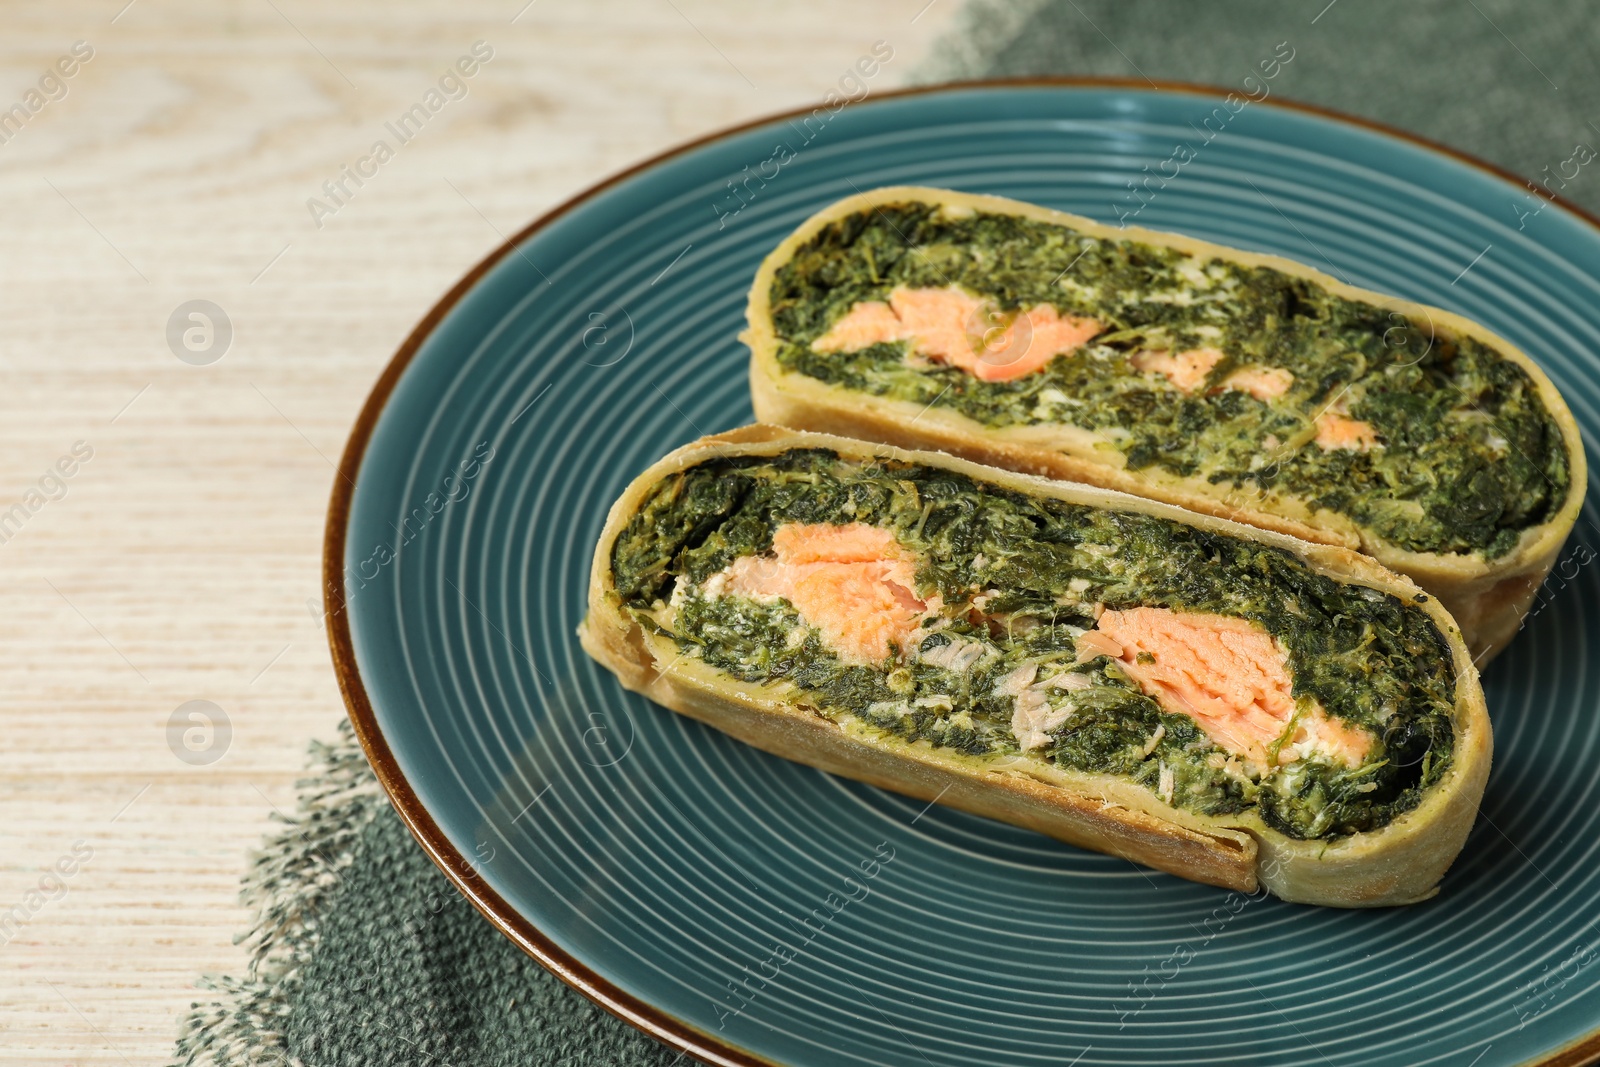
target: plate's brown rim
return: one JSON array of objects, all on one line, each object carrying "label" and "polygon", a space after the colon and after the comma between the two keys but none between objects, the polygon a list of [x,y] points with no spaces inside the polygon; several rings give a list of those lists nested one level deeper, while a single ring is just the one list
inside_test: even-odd
[{"label": "plate's brown rim", "polygon": [[[356,420],[334,479],[326,526],[323,552],[324,600],[333,666],[356,734],[393,806],[429,856],[487,919],[548,970],[612,1014],[682,1052],[720,1067],[773,1067],[772,1062],[709,1035],[622,990],[567,953],[481,881],[473,865],[447,839],[402,774],[382,734],[357,666],[348,622],[342,564],[351,498],[365,451],[387,400],[405,369],[440,321],[493,266],[531,236],[592,198],[643,171],[695,149],[758,127],[808,115],[817,104],[758,118],[687,142],[636,164],[592,186],[536,219],[481,260],[416,325],[380,375]],[[1037,76],[955,82],[909,87],[873,95],[876,100],[957,91],[1027,87],[1108,88],[1146,92],[1225,96],[1229,88],[1195,83],[1111,77]],[[1528,191],[1532,183],[1509,170],[1450,147],[1376,121],[1315,105],[1274,97],[1259,101],[1266,106],[1315,115],[1372,131],[1442,154]],[[1524,1067],[1585,1067],[1600,1061],[1599,1029]],[[1600,231],[1600,217],[1552,195],[1545,199]]]}]

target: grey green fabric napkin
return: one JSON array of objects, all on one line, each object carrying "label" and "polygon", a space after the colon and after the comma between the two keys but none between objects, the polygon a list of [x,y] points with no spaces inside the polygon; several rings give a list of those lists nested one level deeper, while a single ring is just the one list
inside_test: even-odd
[{"label": "grey green fabric napkin", "polygon": [[259,911],[259,921],[246,935],[253,967],[243,978],[209,979],[215,999],[195,1006],[178,1041],[178,1063],[232,1065],[471,1067],[519,1064],[528,1067],[647,1067],[688,1061],[568,989],[481,918],[420,849],[383,796],[346,722],[332,745],[314,745],[310,775],[302,781],[299,808],[260,852],[245,880],[245,902]]},{"label": "grey green fabric napkin", "polygon": [[[260,916],[245,936],[252,964],[244,977],[206,979],[212,998],[195,1006],[178,1040],[176,1062],[186,1065],[298,1064],[304,1067],[362,1067],[397,1064],[451,1067],[665,1065],[683,1060],[563,986],[477,915],[416,845],[386,802],[347,728],[331,746],[316,746],[297,812],[265,846],[245,878],[245,900]],[[973,0],[921,70],[921,81],[1035,74],[1113,75],[1138,79],[1196,81],[1237,88],[1284,41],[1295,56],[1272,83],[1273,94],[1345,110],[1447,143],[1543,183],[1539,193],[1600,209],[1600,33],[1580,0],[1520,5],[1511,0],[1189,0],[1052,0],[1008,3]]]},{"label": "grey green fabric napkin", "polygon": [[[1583,0],[1404,0],[1056,0],[1027,4],[974,0],[963,13],[967,25],[941,39],[920,80],[1062,74],[1202,82],[1236,90],[1282,42],[1293,50],[1293,59],[1270,84],[1271,95],[1327,107],[1392,125],[1471,154],[1540,183],[1541,193],[1600,210],[1600,41],[1600,20]],[[1508,198],[1507,219],[1516,223]]]}]

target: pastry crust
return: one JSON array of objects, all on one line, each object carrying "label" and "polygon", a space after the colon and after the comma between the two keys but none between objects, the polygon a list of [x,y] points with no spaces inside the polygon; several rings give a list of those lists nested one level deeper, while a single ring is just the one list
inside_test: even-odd
[{"label": "pastry crust", "polygon": [[[749,296],[747,330],[740,336],[751,349],[750,377],[755,416],[765,423],[884,442],[908,448],[938,449],[992,466],[1114,489],[1312,541],[1361,550],[1438,597],[1457,621],[1478,664],[1484,664],[1511,642],[1580,513],[1586,486],[1586,461],[1579,429],[1560,393],[1535,363],[1505,340],[1457,314],[1353,287],[1299,263],[1276,256],[1238,251],[1188,237],[1133,227],[1120,229],[1077,216],[1003,198],[916,187],[888,187],[852,196],[820,211],[787,238],[762,262]],[[1149,468],[1133,472],[1123,468],[1121,454],[1096,450],[1081,431],[1046,426],[991,428],[952,410],[855,392],[784,369],[777,361],[777,338],[770,314],[770,291],[776,271],[827,224],[876,205],[911,201],[935,204],[954,210],[1006,214],[1067,226],[1094,237],[1133,240],[1248,266],[1263,266],[1314,282],[1338,296],[1377,304],[1415,321],[1429,322],[1436,336],[1468,336],[1484,343],[1526,370],[1565,440],[1570,466],[1568,497],[1552,521],[1526,530],[1512,551],[1491,561],[1477,554],[1412,552],[1382,541],[1341,514],[1275,505],[1268,511],[1259,494]]]},{"label": "pastry crust", "polygon": [[[990,468],[941,453],[910,451],[825,435],[757,425],[698,440],[667,455],[632,482],[612,508],[597,545],[591,572],[588,613],[578,632],[585,650],[628,688],[766,751],[843,776],[1015,824],[1082,847],[1119,856],[1187,878],[1248,893],[1264,890],[1289,901],[1349,907],[1407,904],[1431,897],[1471,828],[1487,778],[1491,754],[1491,733],[1476,668],[1450,614],[1407,579],[1346,548],[1316,544],[1102,488],[1061,482]],[[1168,805],[1150,791],[1124,778],[1062,769],[1035,759],[983,760],[839,723],[809,708],[791,685],[743,683],[680,651],[669,638],[645,629],[624,609],[609,567],[614,543],[653,486],[671,474],[719,457],[776,455],[792,448],[827,448],[849,459],[889,458],[948,469],[1007,489],[1086,505],[1138,512],[1289,550],[1320,574],[1389,592],[1426,610],[1450,643],[1457,675],[1452,766],[1417,806],[1381,829],[1332,841],[1292,839],[1267,827],[1253,811],[1235,816],[1203,816]]]}]

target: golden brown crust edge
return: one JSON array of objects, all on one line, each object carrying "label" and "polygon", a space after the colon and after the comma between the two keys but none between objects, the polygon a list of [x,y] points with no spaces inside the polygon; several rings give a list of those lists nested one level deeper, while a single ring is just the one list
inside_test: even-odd
[{"label": "golden brown crust edge", "polygon": [[1410,581],[1349,550],[1319,545],[1092,486],[1067,484],[985,467],[943,454],[907,452],[887,446],[766,426],[753,426],[694,442],[668,455],[633,482],[612,508],[597,546],[591,573],[588,614],[579,631],[584,649],[632,690],[766,751],[851,778],[1022,826],[1075,845],[1118,856],[1197,881],[1252,893],[1262,888],[1288,901],[1350,907],[1397,905],[1428,899],[1467,838],[1486,782],[1493,743],[1476,670],[1452,619],[1431,597],[1419,601],[1451,642],[1457,671],[1456,750],[1452,768],[1418,807],[1380,830],[1331,843],[1292,840],[1265,827],[1258,818],[1208,818],[1165,805],[1149,791],[1125,780],[1041,766],[1030,774],[989,769],[980,762],[925,745],[908,745],[846,728],[783,698],[787,687],[756,687],[729,679],[695,659],[681,656],[669,640],[645,631],[623,611],[611,582],[609,563],[613,543],[650,487],[669,474],[722,455],[772,455],[793,447],[823,447],[853,458],[882,456],[938,466],[1028,493],[1149,514],[1289,549],[1323,573],[1414,599],[1421,593]]},{"label": "golden brown crust edge", "polygon": [[[1119,229],[1085,218],[1002,198],[917,187],[888,187],[848,197],[813,216],[765,258],[749,296],[747,342],[752,352],[750,376],[755,415],[761,422],[886,442],[902,447],[939,449],[985,464],[1122,491],[1320,543],[1361,549],[1391,569],[1405,574],[1442,601],[1457,621],[1478,664],[1486,664],[1513,639],[1579,515],[1586,487],[1586,458],[1576,422],[1556,387],[1533,361],[1502,338],[1457,314],[1350,286],[1305,265],[1281,257],[1244,252],[1182,236],[1135,228]],[[785,371],[778,364],[768,302],[773,276],[801,245],[834,220],[878,204],[909,200],[1016,215],[1069,226],[1096,237],[1138,240],[1191,253],[1213,255],[1248,266],[1267,266],[1314,282],[1343,297],[1376,303],[1408,317],[1426,319],[1439,333],[1471,337],[1489,345],[1526,370],[1563,435],[1571,461],[1569,497],[1552,521],[1527,531],[1514,551],[1490,562],[1471,554],[1414,553],[1365,535],[1348,518],[1331,513],[1293,515],[1263,510],[1251,495],[1153,471],[1134,472],[1045,445],[1036,430],[994,431],[955,412],[859,394]]]}]

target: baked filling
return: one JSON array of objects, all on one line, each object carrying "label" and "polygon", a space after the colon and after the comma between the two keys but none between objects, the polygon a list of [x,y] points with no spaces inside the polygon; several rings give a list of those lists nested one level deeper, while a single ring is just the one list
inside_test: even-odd
[{"label": "baked filling", "polygon": [[1108,510],[1010,491],[948,470],[890,460],[849,461],[828,450],[791,449],[774,456],[716,458],[655,483],[611,550],[612,578],[625,613],[715,669],[874,738],[950,749],[995,770],[1042,771],[1047,766],[1119,776],[1139,783],[1169,805],[1202,814],[1250,818],[1297,839],[1329,839],[1382,827],[1415,805],[1451,764],[1455,675],[1449,643],[1425,611],[1390,594],[1320,575],[1283,549],[1131,511]]},{"label": "baked filling", "polygon": [[1476,339],[1448,335],[1383,307],[1337,296],[1309,279],[1132,241],[1095,238],[1056,223],[909,201],[865,210],[828,224],[777,270],[769,296],[780,367],[844,389],[954,411],[990,428],[1057,427],[1119,465],[1260,493],[1265,510],[1285,499],[1343,515],[1380,540],[1409,551],[1504,556],[1526,530],[1551,521],[1568,497],[1569,460],[1561,433],[1526,370]]}]

